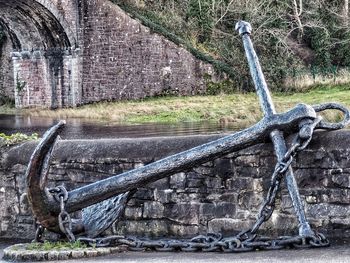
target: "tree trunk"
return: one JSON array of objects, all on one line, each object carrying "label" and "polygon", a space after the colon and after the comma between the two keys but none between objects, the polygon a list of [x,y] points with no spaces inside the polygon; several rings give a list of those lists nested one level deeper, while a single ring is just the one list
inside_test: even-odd
[{"label": "tree trunk", "polygon": [[347,27],[349,24],[349,0],[344,0],[343,5],[342,11],[343,23],[344,27]]},{"label": "tree trunk", "polygon": [[293,0],[293,15],[297,25],[298,29],[298,42],[300,43],[304,34],[304,30],[303,25],[301,21],[301,15],[303,11],[303,4],[302,0],[299,0],[299,4],[298,6],[297,0]]}]

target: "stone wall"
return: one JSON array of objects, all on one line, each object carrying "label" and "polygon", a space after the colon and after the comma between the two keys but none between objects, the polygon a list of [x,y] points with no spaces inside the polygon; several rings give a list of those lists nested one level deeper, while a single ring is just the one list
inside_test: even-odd
[{"label": "stone wall", "polygon": [[[261,144],[207,163],[140,188],[129,202],[123,219],[108,232],[153,236],[168,236],[187,237],[210,232],[220,232],[227,235],[249,228],[253,224],[260,205],[268,188],[275,161],[270,144]],[[350,131],[316,133],[310,147],[298,155],[294,164],[296,176],[305,205],[307,217],[314,228],[332,237],[350,237],[350,151],[348,147],[350,140]],[[69,190],[149,163],[164,157],[221,137],[217,136],[193,136],[170,138],[153,138],[143,139],[60,141],[55,149],[50,171],[50,186],[65,184]],[[25,180],[23,176],[30,156],[36,144],[32,142],[8,149],[3,149],[0,172],[0,237],[14,237],[33,238],[33,221],[28,206],[25,193]],[[279,234],[296,234],[297,225],[290,199],[284,186],[277,202],[277,207],[270,221],[263,226],[262,232],[270,235]]]},{"label": "stone wall", "polygon": [[86,6],[83,31],[83,101],[85,103],[103,100],[137,99],[149,96],[168,94],[193,95],[203,92],[205,88],[204,74],[214,75],[213,68],[209,65],[193,57],[193,55],[183,48],[178,46],[161,36],[152,32],[138,21],[133,19],[116,5],[107,0],[89,0],[85,2]]},{"label": "stone wall", "polygon": [[11,43],[7,38],[4,42],[0,51],[1,52],[0,57],[0,97],[4,97],[13,99],[15,98],[14,93],[14,73],[12,59],[9,55],[12,51],[12,45]]}]

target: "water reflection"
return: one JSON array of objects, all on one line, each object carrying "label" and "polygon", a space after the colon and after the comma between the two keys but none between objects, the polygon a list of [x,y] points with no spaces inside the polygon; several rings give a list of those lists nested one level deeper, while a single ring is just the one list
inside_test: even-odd
[{"label": "water reflection", "polygon": [[[71,119],[67,119],[67,124],[61,136],[65,139],[79,139],[116,138],[132,138],[143,137],[166,136],[195,135],[193,134],[209,134],[235,131],[238,128],[233,125],[229,125],[211,122],[188,122],[172,124],[164,124],[160,123],[128,125],[117,123],[111,123],[100,121],[95,121],[73,118]],[[53,118],[35,117],[16,115],[0,115],[0,133],[12,134],[13,133],[20,132],[28,134],[35,132],[41,135],[50,127],[59,121]]]}]

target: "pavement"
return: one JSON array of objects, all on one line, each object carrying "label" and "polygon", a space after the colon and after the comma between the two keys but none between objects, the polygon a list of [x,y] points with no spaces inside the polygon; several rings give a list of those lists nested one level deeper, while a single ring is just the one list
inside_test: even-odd
[{"label": "pavement", "polygon": [[[93,262],[98,262],[105,263],[109,262],[118,263],[173,263],[206,263],[210,262],[217,263],[246,263],[250,262],[263,263],[280,263],[299,262],[297,263],[310,262],[331,263],[350,262],[350,241],[345,241],[327,248],[315,249],[282,250],[272,251],[260,251],[244,253],[204,253],[200,252],[196,253],[174,252],[175,253],[163,252],[125,252],[103,257],[76,260],[58,261],[50,261],[52,262],[69,263],[82,262],[86,263]],[[2,257],[3,249],[8,246],[16,242],[0,241],[0,258]],[[1,258],[0,262],[5,262]]]}]

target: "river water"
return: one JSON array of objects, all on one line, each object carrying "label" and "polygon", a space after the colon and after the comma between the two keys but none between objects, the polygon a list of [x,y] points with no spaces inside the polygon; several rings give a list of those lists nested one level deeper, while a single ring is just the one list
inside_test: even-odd
[{"label": "river water", "polygon": [[[187,122],[172,124],[157,123],[145,124],[129,124],[111,123],[104,121],[97,121],[73,118],[75,119],[67,119],[67,124],[60,136],[64,139],[87,139],[110,138],[131,138],[146,137],[169,136],[179,136],[203,134],[209,134],[226,133],[236,131],[238,128],[233,125],[228,125],[212,122]],[[0,133],[10,134],[18,132],[28,134],[37,133],[41,135],[50,127],[57,123],[57,119],[42,117],[34,117],[18,115],[0,115]]]}]

